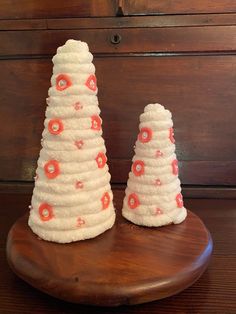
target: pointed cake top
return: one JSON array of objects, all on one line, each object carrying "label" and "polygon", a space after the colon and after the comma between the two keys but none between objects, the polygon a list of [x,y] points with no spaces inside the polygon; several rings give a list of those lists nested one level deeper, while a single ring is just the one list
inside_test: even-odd
[{"label": "pointed cake top", "polygon": [[80,52],[89,52],[89,49],[87,43],[77,40],[69,39],[69,41],[68,39],[64,45],[57,48],[57,53],[62,53],[75,52],[73,53]]},{"label": "pointed cake top", "polygon": [[172,117],[172,115],[170,111],[166,109],[165,108],[165,107],[158,103],[153,103],[155,104],[150,104],[146,105],[144,109],[144,113],[140,115],[140,121],[154,120],[158,120],[157,121],[164,118],[167,119],[171,119]]},{"label": "pointed cake top", "polygon": [[[74,64],[78,65],[79,64],[86,64],[91,63],[93,59],[93,55],[90,52],[87,43],[77,40],[70,39],[66,41],[66,43],[62,46],[58,47],[57,51],[53,58],[52,59],[53,64],[56,65]],[[53,71],[55,70],[54,68]]]}]

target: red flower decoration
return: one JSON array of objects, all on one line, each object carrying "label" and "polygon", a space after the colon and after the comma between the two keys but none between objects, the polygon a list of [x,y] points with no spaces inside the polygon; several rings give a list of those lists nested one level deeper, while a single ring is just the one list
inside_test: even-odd
[{"label": "red flower decoration", "polygon": [[101,200],[102,204],[102,208],[103,210],[108,208],[110,203],[110,196],[108,192],[105,192],[102,197]]},{"label": "red flower decoration", "polygon": [[152,129],[145,127],[143,129],[142,127],[138,136],[138,140],[143,143],[147,143],[148,142],[152,139]]},{"label": "red flower decoration", "polygon": [[77,226],[80,227],[85,224],[85,220],[80,217],[78,217],[77,222]]},{"label": "red flower decoration", "polygon": [[178,159],[177,161],[176,159],[172,161],[172,172],[174,175],[178,175]]},{"label": "red flower decoration", "polygon": [[156,153],[156,157],[158,158],[163,156],[163,152],[162,152],[159,150],[157,150]]},{"label": "red flower decoration", "polygon": [[156,215],[160,215],[164,213],[163,212],[160,208],[156,208],[156,212],[155,213]]},{"label": "red flower decoration", "polygon": [[160,186],[161,186],[161,180],[160,179],[156,179],[155,184],[155,185]]},{"label": "red flower decoration", "polygon": [[64,129],[64,127],[62,121],[58,119],[51,119],[48,124],[48,129],[51,134],[56,135],[60,134]]},{"label": "red flower decoration", "polygon": [[97,163],[98,167],[99,168],[103,168],[105,165],[107,161],[106,155],[102,152],[99,152],[96,158],[95,159]]},{"label": "red flower decoration", "polygon": [[75,187],[77,188],[75,189],[82,189],[83,187],[83,183],[80,181],[76,181]]},{"label": "red flower decoration", "polygon": [[91,129],[93,130],[97,130],[98,132],[101,128],[101,122],[102,122],[100,117],[97,115],[93,115],[91,118]]},{"label": "red flower decoration", "polygon": [[72,85],[72,83],[68,75],[62,74],[60,74],[56,79],[56,89],[60,91],[62,91],[66,89]]},{"label": "red flower decoration", "polygon": [[52,205],[51,207],[50,205],[46,203],[42,203],[39,207],[38,211],[39,213],[40,219],[43,221],[48,221],[52,219],[54,217]]},{"label": "red flower decoration", "polygon": [[76,102],[74,105],[75,110],[77,110],[77,111],[82,109],[83,107],[84,106],[79,103],[81,102]]},{"label": "red flower decoration", "polygon": [[60,173],[59,163],[55,160],[51,160],[47,162],[44,166],[44,170],[45,174],[49,179],[53,179],[57,177]]},{"label": "red flower decoration", "polygon": [[75,141],[75,143],[74,143],[78,149],[82,149],[82,148],[84,144],[83,140],[77,140],[79,141]]},{"label": "red flower decoration", "polygon": [[138,197],[135,193],[133,193],[129,195],[128,200],[128,206],[132,209],[133,209],[137,208],[140,204]]},{"label": "red flower decoration", "polygon": [[183,207],[183,198],[181,193],[179,193],[176,197],[176,202],[178,207],[181,208]]},{"label": "red flower decoration", "polygon": [[175,143],[174,135],[174,131],[173,128],[170,128],[169,131],[169,138],[172,143]]},{"label": "red flower decoration", "polygon": [[85,84],[90,90],[95,91],[96,91],[97,87],[97,83],[96,76],[94,75],[90,75]]},{"label": "red flower decoration", "polygon": [[141,160],[137,160],[133,163],[132,167],[132,171],[135,175],[136,176],[140,176],[144,174],[144,167],[145,165],[143,161]]}]

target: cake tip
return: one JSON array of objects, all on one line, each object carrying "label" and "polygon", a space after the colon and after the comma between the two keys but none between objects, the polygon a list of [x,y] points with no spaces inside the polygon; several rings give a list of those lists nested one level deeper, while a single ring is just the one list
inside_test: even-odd
[{"label": "cake tip", "polygon": [[89,52],[89,48],[86,42],[80,41],[81,40],[68,39],[65,43],[65,44],[57,48],[57,53],[72,52]]},{"label": "cake tip", "polygon": [[145,106],[144,111],[144,112],[151,111],[167,110],[164,106],[158,103],[151,103],[153,104],[149,104]]}]

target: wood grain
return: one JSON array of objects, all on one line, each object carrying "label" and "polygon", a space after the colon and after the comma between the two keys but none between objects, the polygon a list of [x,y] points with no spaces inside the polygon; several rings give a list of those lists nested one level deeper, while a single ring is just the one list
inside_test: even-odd
[{"label": "wood grain", "polygon": [[183,15],[173,15],[145,16],[121,17],[123,18],[111,17],[75,18],[60,18],[52,19],[54,18],[42,19],[20,19],[14,20],[10,19],[6,20],[0,20],[0,30],[26,30],[47,29],[51,30],[56,29],[106,29],[135,28],[139,27],[146,28],[180,27],[193,26],[201,26],[199,27],[211,26],[236,25],[236,13],[229,13],[227,14],[203,14],[193,15],[189,14]]},{"label": "wood grain", "polygon": [[170,0],[149,1],[141,0],[123,0],[119,1],[123,15],[138,15],[171,14],[177,14],[190,13],[194,14],[201,13],[223,13],[236,12],[236,5],[235,1],[231,0],[216,0],[212,1],[206,0],[190,0],[186,2],[185,0],[178,0],[180,1]]},{"label": "wood grain", "polygon": [[[202,218],[212,235],[214,243],[213,257],[208,269],[202,277],[191,287],[177,295],[166,299],[141,305],[133,306],[123,306],[119,308],[103,308],[84,306],[67,303],[53,298],[34,289],[14,275],[7,265],[5,253],[5,244],[7,232],[18,217],[20,217],[27,209],[30,199],[30,194],[1,194],[0,226],[1,230],[0,243],[0,269],[4,270],[0,275],[1,280],[0,291],[0,313],[16,314],[34,312],[35,314],[70,313],[70,314],[79,312],[90,314],[100,313],[107,314],[147,314],[166,313],[170,314],[177,313],[181,314],[186,313],[208,314],[215,313],[234,313],[236,308],[235,291],[236,269],[236,248],[233,241],[228,240],[236,238],[236,231],[234,222],[235,218],[236,203],[235,200],[207,200],[203,199],[193,200],[189,199],[185,200],[186,206],[196,213]],[[119,210],[123,199],[123,191],[116,190],[115,193],[115,201]]]},{"label": "wood grain", "polygon": [[[126,183],[133,153],[133,148],[138,130],[138,117],[147,103],[160,102],[172,111],[174,120],[177,154],[180,161],[180,173],[183,184],[200,185],[236,185],[235,161],[236,149],[234,138],[236,132],[234,100],[236,96],[234,85],[234,69],[236,62],[236,56],[188,56],[184,57],[112,57],[108,58],[102,57],[95,58],[99,89],[98,95],[102,112],[104,135],[106,142],[113,183]],[[51,61],[47,59],[34,59],[32,60],[22,60],[0,61],[1,69],[1,85],[4,92],[0,94],[0,114],[2,121],[0,138],[3,149],[0,156],[1,169],[0,174],[0,179],[6,181],[32,181],[40,148],[40,140],[43,127],[44,112],[46,107],[45,100],[47,93],[52,67]]]},{"label": "wood grain", "polygon": [[115,16],[117,8],[116,4],[116,0],[70,0],[69,2],[61,0],[53,1],[41,0],[43,1],[31,0],[24,0],[20,1],[14,0],[9,1],[7,0],[1,0],[0,19],[28,19],[43,18],[76,17],[101,16]]},{"label": "wood grain", "polygon": [[176,294],[193,284],[201,275],[208,265],[212,250],[212,240],[207,230],[199,218],[189,211],[186,219],[182,224],[157,228],[146,228],[133,225],[119,215],[113,228],[96,238],[71,244],[63,245],[42,241],[28,228],[28,214],[16,222],[9,233],[7,243],[7,255],[10,266],[17,275],[38,289],[60,299],[81,304],[86,304],[104,306],[115,306],[127,304],[138,304],[160,299]]},{"label": "wood grain", "polygon": [[[55,53],[57,47],[63,44],[69,38],[85,41],[89,44],[90,48],[93,53],[168,53],[180,52],[184,53],[191,52],[223,52],[228,51],[233,53],[236,49],[236,26],[232,26],[198,27],[184,27],[184,31],[182,27],[152,28],[152,31],[146,28],[99,29],[59,30],[10,31],[0,32],[0,55],[2,59],[10,56],[41,55],[50,55]],[[111,44],[111,36],[118,33],[122,37],[121,42],[117,45]]]}]

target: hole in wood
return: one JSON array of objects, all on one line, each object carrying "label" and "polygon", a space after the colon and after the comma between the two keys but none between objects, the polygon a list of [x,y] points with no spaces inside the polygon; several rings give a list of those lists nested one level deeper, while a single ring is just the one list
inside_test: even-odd
[{"label": "hole in wood", "polygon": [[111,36],[111,43],[115,44],[119,44],[121,41],[121,36],[119,34],[115,34]]}]

